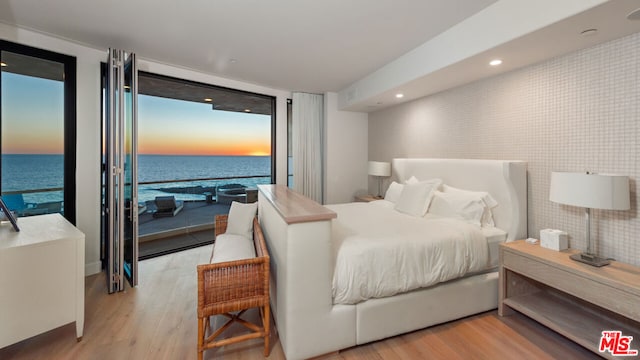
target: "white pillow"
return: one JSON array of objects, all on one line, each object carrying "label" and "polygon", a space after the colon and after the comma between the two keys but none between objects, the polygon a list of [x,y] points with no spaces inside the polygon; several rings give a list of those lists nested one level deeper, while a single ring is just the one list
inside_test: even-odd
[{"label": "white pillow", "polygon": [[396,203],[400,197],[402,191],[404,187],[405,186],[394,181],[389,185],[389,186],[385,194],[385,195],[384,199],[391,202]]},{"label": "white pillow", "polygon": [[233,201],[229,213],[226,231],[225,234],[234,234],[243,236],[249,239],[253,238],[252,234],[253,230],[253,220],[256,215],[257,209],[257,203],[246,204]]},{"label": "white pillow", "polygon": [[495,226],[493,218],[491,209],[498,205],[497,201],[487,192],[481,191],[473,191],[465,190],[457,188],[444,184],[442,187],[444,193],[456,193],[462,196],[466,196],[470,199],[479,199],[483,202],[486,207],[483,213],[481,221],[481,226]]},{"label": "white pillow", "polygon": [[419,182],[420,182],[415,176],[411,176],[408,180],[405,181],[405,184],[415,184]]},{"label": "white pillow", "polygon": [[439,179],[432,179],[432,180],[420,182],[413,184],[405,184],[398,200],[396,203],[395,209],[400,212],[410,215],[419,217],[424,216],[429,206],[434,191],[438,188],[442,181]]},{"label": "white pillow", "polygon": [[234,234],[228,234],[221,234],[216,237],[211,259],[210,262],[215,263],[253,258],[257,255],[256,254],[253,241],[243,236]]},{"label": "white pillow", "polygon": [[428,212],[431,214],[445,217],[459,219],[469,223],[481,226],[482,217],[486,207],[482,200],[473,198],[460,193],[447,193],[436,191],[431,202]]}]

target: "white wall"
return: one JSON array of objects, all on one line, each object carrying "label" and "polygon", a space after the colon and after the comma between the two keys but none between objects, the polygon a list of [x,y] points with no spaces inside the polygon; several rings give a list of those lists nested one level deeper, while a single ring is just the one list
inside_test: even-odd
[{"label": "white wall", "polygon": [[586,250],[584,209],[549,202],[550,171],[617,173],[630,176],[631,182],[631,211],[594,210],[591,217],[592,229],[591,235],[601,255],[640,266],[640,218],[638,212],[640,129],[640,32],[625,37],[521,69],[429,96],[395,107],[369,114],[369,157],[386,162],[396,157],[471,158],[524,160],[528,162],[528,235],[538,238],[540,229],[553,228],[569,232],[571,247]]},{"label": "white wall", "polygon": [[[0,23],[0,39],[73,56],[77,58],[77,167],[76,171],[77,191],[76,209],[77,215],[76,226],[85,233],[86,239],[85,254],[86,276],[100,272],[100,131],[101,127],[100,106],[100,62],[106,61],[107,49],[96,49],[50,36]],[[269,95],[277,97],[276,104],[276,183],[286,184],[286,138],[286,99],[290,97],[290,92],[227,79],[182,68],[159,63],[144,59],[139,59],[139,69],[164,75]]]},{"label": "white wall", "polygon": [[338,110],[337,103],[338,97],[336,93],[329,92],[324,94],[325,114],[325,154],[324,159],[325,165],[324,178],[324,204],[352,202],[356,193],[365,193],[368,186],[367,180],[368,138],[368,114],[364,113],[344,111]]}]

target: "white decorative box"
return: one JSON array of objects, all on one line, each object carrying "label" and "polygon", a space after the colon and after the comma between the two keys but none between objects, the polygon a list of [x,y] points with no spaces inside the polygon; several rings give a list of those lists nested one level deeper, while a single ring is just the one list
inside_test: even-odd
[{"label": "white decorative box", "polygon": [[557,251],[564,250],[568,248],[568,237],[566,232],[560,230],[548,229],[544,229],[540,231],[540,246]]}]

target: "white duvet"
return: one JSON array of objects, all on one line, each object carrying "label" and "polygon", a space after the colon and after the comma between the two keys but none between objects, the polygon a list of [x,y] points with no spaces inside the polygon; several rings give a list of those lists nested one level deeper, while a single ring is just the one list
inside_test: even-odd
[{"label": "white duvet", "polygon": [[457,278],[471,272],[484,270],[488,265],[488,245],[478,226],[468,224],[459,220],[442,218],[419,218],[400,213],[393,209],[393,204],[383,200],[369,203],[352,203],[326,206],[338,214],[332,225],[332,241],[335,263],[335,269],[333,279],[333,298],[335,304],[354,304],[370,298],[385,297]]}]

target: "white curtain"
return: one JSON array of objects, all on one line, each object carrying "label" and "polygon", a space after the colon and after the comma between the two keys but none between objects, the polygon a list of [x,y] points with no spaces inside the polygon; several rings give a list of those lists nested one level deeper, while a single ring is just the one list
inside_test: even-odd
[{"label": "white curtain", "polygon": [[303,93],[293,93],[292,115],[293,169],[293,176],[294,190],[322,204],[323,174],[323,145],[324,99],[323,95]]}]

